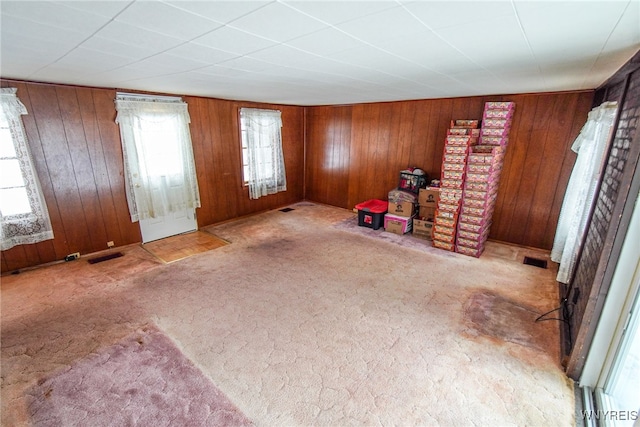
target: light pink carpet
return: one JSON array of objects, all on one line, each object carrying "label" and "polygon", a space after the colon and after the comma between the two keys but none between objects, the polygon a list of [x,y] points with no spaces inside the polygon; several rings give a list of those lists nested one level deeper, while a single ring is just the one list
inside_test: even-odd
[{"label": "light pink carpet", "polygon": [[181,352],[163,333],[153,326],[148,326],[112,345],[73,363],[70,367],[38,381],[37,385],[26,393],[31,422],[36,426],[48,427],[121,426],[191,426],[195,427],[214,426],[248,426],[253,425]]},{"label": "light pink carpet", "polygon": [[555,307],[558,300],[554,269],[545,270],[522,264],[522,255],[546,257],[545,253],[489,242],[481,259],[458,254],[412,248],[335,227],[340,221],[357,218],[351,211],[310,203],[299,203],[288,213],[274,211],[207,228],[211,232],[232,244],[164,266],[136,246],[123,248],[124,257],[93,266],[75,262],[2,278],[2,423],[8,426],[31,425],[25,396],[38,382],[116,344],[142,326],[153,323],[176,343],[183,353],[249,419],[261,426],[408,425],[574,425],[573,386],[559,365],[558,324],[553,322],[509,322],[511,312],[543,313]]}]

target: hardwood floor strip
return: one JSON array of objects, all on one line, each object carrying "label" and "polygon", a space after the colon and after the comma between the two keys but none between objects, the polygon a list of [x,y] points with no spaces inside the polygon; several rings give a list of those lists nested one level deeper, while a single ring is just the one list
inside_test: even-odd
[{"label": "hardwood floor strip", "polygon": [[143,244],[142,247],[150,253],[166,263],[170,263],[201,253],[227,245],[230,243],[207,232],[201,231],[195,231],[195,232],[183,234]]}]

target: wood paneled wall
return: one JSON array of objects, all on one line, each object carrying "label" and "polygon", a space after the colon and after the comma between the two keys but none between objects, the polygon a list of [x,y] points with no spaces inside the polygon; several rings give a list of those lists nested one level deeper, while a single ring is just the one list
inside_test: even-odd
[{"label": "wood paneled wall", "polygon": [[[396,187],[398,171],[409,166],[420,166],[433,178],[439,177],[445,135],[451,119],[481,118],[484,102],[491,100],[511,100],[516,102],[516,110],[490,237],[497,240],[546,249],[550,248],[565,188],[575,157],[569,148],[584,123],[593,97],[593,91],[579,92],[446,99],[315,107],[271,105],[185,96],[191,117],[191,132],[202,205],[197,211],[199,227],[282,206],[305,199],[350,209],[359,202],[373,198],[385,198],[389,190]],[[51,217],[55,236],[54,240],[32,245],[23,245],[2,252],[2,272],[62,259],[73,251],[85,254],[106,249],[106,241],[114,240],[116,247],[141,241],[138,225],[130,221],[124,190],[122,152],[114,102],[116,90],[2,80],[0,85],[17,87],[19,96],[29,112],[23,119],[37,170]],[[238,112],[239,107],[278,108],[283,114],[283,146],[288,179],[288,191],[251,201],[242,180]]]},{"label": "wood paneled wall", "polygon": [[570,147],[586,120],[594,95],[593,91],[544,94],[523,94],[519,95],[428,100],[336,106],[310,107],[306,109],[306,172],[305,199],[351,209],[359,202],[374,198],[386,199],[388,191],[398,186],[398,171],[410,166],[416,166],[425,170],[431,178],[439,178],[446,131],[452,119],[481,119],[485,101],[515,101],[516,108],[496,204],[490,238],[520,245],[546,249],[551,248],[560,209],[575,156]]},{"label": "wood paneled wall", "polygon": [[[124,192],[123,164],[119,129],[115,121],[116,112],[114,102],[116,90],[2,80],[2,87],[18,87],[17,94],[28,110],[23,119],[34,161],[51,218],[55,239],[36,244],[21,245],[2,252],[1,267],[3,272],[63,259],[69,253],[78,252],[85,254],[107,249],[106,242],[113,241],[118,246],[141,242],[139,224],[131,222]],[[189,105],[192,139],[203,208],[197,209],[198,225],[202,226],[282,206],[302,200],[304,191],[302,178],[304,167],[304,108],[230,101],[187,96],[183,98]],[[243,106],[281,109],[283,117],[283,148],[288,177],[288,191],[254,200],[249,200],[247,187],[243,186],[238,121],[238,109]]]}]

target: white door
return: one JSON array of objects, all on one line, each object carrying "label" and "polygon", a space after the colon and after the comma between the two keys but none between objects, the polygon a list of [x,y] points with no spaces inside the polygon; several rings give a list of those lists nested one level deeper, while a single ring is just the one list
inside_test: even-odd
[{"label": "white door", "polygon": [[139,221],[142,238],[142,242],[145,243],[171,236],[197,230],[197,223],[194,209],[191,208],[186,210],[172,213],[166,216],[154,218],[144,219]]}]

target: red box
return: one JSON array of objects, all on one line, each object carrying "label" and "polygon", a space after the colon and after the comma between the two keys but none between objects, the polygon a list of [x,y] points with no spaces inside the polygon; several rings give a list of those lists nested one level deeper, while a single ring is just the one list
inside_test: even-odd
[{"label": "red box", "polygon": [[510,129],[510,127],[497,128],[490,128],[484,127],[481,131],[481,138],[485,136],[501,137],[508,136]]},{"label": "red box", "polygon": [[498,118],[511,118],[513,114],[513,109],[509,110],[510,109],[485,109],[483,114],[483,118],[485,119]]},{"label": "red box", "polygon": [[464,180],[462,179],[450,179],[446,178],[441,180],[441,188],[445,189],[462,189],[464,185]]},{"label": "red box", "polygon": [[465,163],[468,157],[464,154],[451,154],[445,153],[443,157],[443,161],[445,162],[452,163]]},{"label": "red box", "polygon": [[451,120],[450,127],[453,128],[469,128],[473,129],[478,128],[479,122],[478,120],[463,120],[457,119],[459,120]]},{"label": "red box", "polygon": [[508,136],[484,136],[480,137],[480,144],[487,145],[502,146],[507,145],[509,141]]},{"label": "red box", "polygon": [[466,154],[469,148],[468,146],[464,145],[445,145],[445,154]]},{"label": "red box", "polygon": [[383,224],[385,214],[387,211],[388,205],[387,201],[372,199],[355,205],[358,213],[359,226],[367,227],[376,230],[380,228]]},{"label": "red box", "polygon": [[[486,227],[487,229],[491,226],[491,222],[486,222],[479,224],[475,224],[461,220],[458,224],[458,228],[462,231],[466,231],[478,234],[483,232],[483,231]],[[466,221],[466,218],[462,218],[465,219]]]},{"label": "red box", "polygon": [[453,135],[449,135],[446,139],[446,144],[451,145],[459,145],[466,146],[477,143],[479,137],[463,136]]},{"label": "red box", "polygon": [[458,203],[462,199],[463,195],[463,190],[455,188],[441,188],[440,199],[443,203]]},{"label": "red box", "polygon": [[433,246],[442,249],[449,251],[455,251],[455,246],[453,243],[441,241],[439,240],[433,240]]},{"label": "red box", "polygon": [[484,245],[479,248],[471,248],[459,245],[457,245],[456,248],[456,252],[462,254],[475,257],[478,258],[482,253],[484,249]]},{"label": "red box", "polygon": [[460,217],[460,223],[470,224],[479,226],[483,226],[488,223],[487,222],[487,218],[486,218],[482,216],[476,216],[468,214],[462,214]]},{"label": "red box", "polygon": [[483,128],[503,128],[510,127],[511,123],[511,119],[499,118],[492,118],[490,119],[485,119],[483,122]]},{"label": "red box", "polygon": [[489,101],[491,102],[486,102],[484,108],[485,110],[498,109],[504,109],[511,110],[515,109],[515,102],[509,101]]}]

